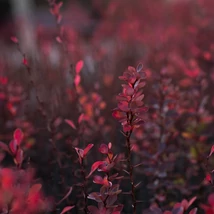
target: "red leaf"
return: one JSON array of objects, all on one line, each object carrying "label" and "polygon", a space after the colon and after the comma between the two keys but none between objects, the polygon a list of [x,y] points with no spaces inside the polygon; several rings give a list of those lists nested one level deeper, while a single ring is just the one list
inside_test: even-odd
[{"label": "red leaf", "polygon": [[88,176],[86,177],[89,178],[94,171],[98,169],[98,167],[104,163],[106,162],[104,161],[98,161],[96,162],[92,165],[91,170]]},{"label": "red leaf", "polygon": [[63,120],[74,129],[76,129],[76,127],[72,120],[67,119]]},{"label": "red leaf", "polygon": [[93,182],[97,184],[103,184],[103,178],[101,176],[95,175],[97,176],[94,176]]},{"label": "red leaf", "polygon": [[123,130],[124,132],[128,132],[132,130],[132,127],[128,124],[124,124],[123,126]]},{"label": "red leaf", "polygon": [[123,93],[128,96],[130,96],[134,94],[134,89],[128,85],[124,85],[126,84],[122,85],[123,87]]},{"label": "red leaf", "polygon": [[129,102],[123,101],[118,103],[118,107],[121,111],[128,112],[130,109],[128,105],[128,103]]},{"label": "red leaf", "polygon": [[108,154],[108,146],[104,144],[101,144],[99,148],[99,152],[103,154]]},{"label": "red leaf", "polygon": [[208,173],[205,178],[205,180],[209,182],[210,183],[212,183],[212,179],[210,174]]},{"label": "red leaf", "polygon": [[125,114],[120,110],[118,109],[114,109],[112,113],[112,115],[115,119],[119,119],[126,118]]},{"label": "red leaf", "polygon": [[20,145],[21,141],[22,142],[24,135],[21,129],[16,129],[13,134],[14,139],[17,141],[17,145]]},{"label": "red leaf", "polygon": [[26,58],[24,57],[22,62],[26,67],[28,64],[28,62]]},{"label": "red leaf", "polygon": [[98,166],[98,171],[102,171],[107,172],[116,164],[113,162],[109,164],[109,163],[105,161],[104,160],[102,164],[100,164],[99,168]]},{"label": "red leaf", "polygon": [[60,214],[63,214],[69,211],[75,207],[76,206],[68,206],[64,208]]},{"label": "red leaf", "polygon": [[77,62],[76,67],[75,69],[77,74],[79,74],[82,69],[84,65],[84,64],[83,60],[81,60]]},{"label": "red leaf", "polygon": [[83,156],[84,158],[90,150],[94,145],[95,144],[88,144],[88,146],[84,149]]}]

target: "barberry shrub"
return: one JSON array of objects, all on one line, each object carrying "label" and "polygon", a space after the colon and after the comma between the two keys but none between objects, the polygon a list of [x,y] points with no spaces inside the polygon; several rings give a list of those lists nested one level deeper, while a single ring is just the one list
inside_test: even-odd
[{"label": "barberry shrub", "polygon": [[[23,50],[21,39],[14,36],[10,38],[18,54],[15,58],[10,52],[0,60],[0,153],[0,213],[67,213],[108,214],[137,213],[190,214],[201,213],[210,214],[214,213],[213,198],[213,92],[213,23],[213,0],[166,1],[146,0],[138,0],[134,2],[128,0],[92,1],[102,18],[90,36],[79,31],[81,24],[76,27],[69,27],[66,23],[74,22],[75,16],[62,10],[69,8],[70,1],[65,2],[49,0],[50,14],[54,18],[57,29],[52,32],[40,26],[35,33],[38,47],[36,57]],[[78,14],[78,5],[72,5],[79,20],[84,19],[84,27],[88,23],[85,15]],[[136,65],[140,58],[144,63],[144,70],[141,63],[136,67],[129,66],[121,76],[121,72],[130,64]],[[121,91],[117,76],[124,82]],[[120,124],[112,120],[111,113]],[[117,108],[112,111],[116,104]],[[149,107],[145,106],[144,101]]]}]

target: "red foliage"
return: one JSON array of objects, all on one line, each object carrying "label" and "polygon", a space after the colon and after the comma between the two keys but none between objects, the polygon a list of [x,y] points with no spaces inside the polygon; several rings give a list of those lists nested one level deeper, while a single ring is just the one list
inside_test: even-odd
[{"label": "red foliage", "polygon": [[[69,213],[83,212],[87,214],[151,213],[180,214],[186,213],[193,214],[203,212],[210,214],[214,213],[213,204],[213,156],[214,148],[213,144],[214,101],[213,97],[214,67],[213,23],[214,18],[212,9],[214,5],[213,0],[166,1],[148,0],[91,0],[95,17],[90,24],[90,13],[80,14],[82,1],[66,1],[48,0],[51,14],[55,19],[56,29],[40,26],[35,34],[36,56],[25,49],[25,43],[20,32],[19,37],[11,36],[10,41],[20,55],[20,59],[15,54],[6,53],[5,42],[1,42],[0,77],[0,158],[1,166],[9,167],[0,169],[0,210],[5,213],[48,213],[52,207],[54,212]],[[42,185],[32,180],[33,176],[28,171],[32,165],[36,168],[36,177],[40,177],[45,191],[56,199],[63,198],[52,206],[42,191]],[[122,126],[122,131],[118,130],[117,125],[110,116],[110,110],[116,103],[117,108],[112,111],[112,115]],[[120,94],[117,76],[124,82]],[[144,66],[140,63],[136,68],[128,65],[137,64],[140,60],[144,62]],[[83,24],[73,21],[82,19]],[[11,168],[13,162],[17,169]],[[119,73],[128,66],[124,73]],[[92,205],[90,199],[97,203]],[[13,29],[24,29],[18,26]],[[75,9],[70,11],[70,5]],[[122,149],[125,143],[126,150]]]}]

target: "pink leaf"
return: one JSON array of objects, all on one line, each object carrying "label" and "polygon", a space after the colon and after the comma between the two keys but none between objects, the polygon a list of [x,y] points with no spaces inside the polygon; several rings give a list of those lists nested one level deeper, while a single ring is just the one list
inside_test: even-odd
[{"label": "pink leaf", "polygon": [[56,40],[57,42],[61,44],[62,42],[61,38],[58,36],[57,35]]},{"label": "pink leaf", "polygon": [[94,145],[95,144],[88,144],[88,146],[84,149],[83,156],[84,158],[90,150]]},{"label": "pink leaf", "polygon": [[64,208],[60,214],[63,214],[69,211],[75,207],[76,206],[68,206]]},{"label": "pink leaf", "polygon": [[192,209],[189,213],[190,214],[196,214],[198,209],[196,208]]},{"label": "pink leaf", "polygon": [[82,69],[84,65],[84,64],[83,60],[81,60],[77,62],[76,67],[75,69],[77,74],[79,74]]},{"label": "pink leaf", "polygon": [[188,207],[190,207],[194,202],[197,198],[196,196],[194,197],[189,200]]},{"label": "pink leaf", "polygon": [[210,154],[207,156],[209,157],[213,154],[214,150],[214,144],[211,148]]},{"label": "pink leaf", "polygon": [[108,148],[111,149],[112,147],[112,143],[110,141],[108,144]]},{"label": "pink leaf", "polygon": [[96,162],[92,165],[91,170],[88,176],[86,177],[89,178],[94,171],[98,169],[98,167],[104,163],[106,162],[103,161],[98,161]]},{"label": "pink leaf", "polygon": [[78,121],[79,125],[84,119],[84,114],[83,113],[79,116]]},{"label": "pink leaf", "polygon": [[69,125],[74,129],[76,129],[76,127],[72,120],[66,119],[65,118],[65,122]]},{"label": "pink leaf", "polygon": [[14,139],[16,140],[18,145],[20,145],[21,141],[22,142],[24,135],[21,129],[16,129],[13,134]]},{"label": "pink leaf", "polygon": [[76,88],[78,86],[81,80],[81,78],[79,74],[78,73],[75,77],[74,81]]},{"label": "pink leaf", "polygon": [[14,43],[18,43],[19,42],[17,38],[15,36],[11,36],[10,38],[12,42],[13,41]]}]

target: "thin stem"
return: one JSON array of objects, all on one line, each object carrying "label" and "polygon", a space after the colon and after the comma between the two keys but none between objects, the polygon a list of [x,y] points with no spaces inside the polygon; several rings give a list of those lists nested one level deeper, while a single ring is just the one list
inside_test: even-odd
[{"label": "thin stem", "polygon": [[90,213],[88,211],[87,204],[88,198],[87,200],[88,195],[87,190],[87,181],[86,177],[85,170],[84,160],[82,158],[81,168],[83,180],[83,185],[82,187],[84,199],[84,210],[85,214],[86,214]]},{"label": "thin stem", "polygon": [[[131,141],[130,141],[132,133],[132,130],[130,130],[130,131],[126,133],[126,138],[127,154],[127,159],[128,165],[129,177],[131,184],[131,188],[132,204],[133,214],[136,214],[136,203],[137,205],[135,194],[135,188],[133,174],[133,170],[134,168],[132,164],[131,157],[132,159],[131,152]],[[130,125],[132,124],[133,116],[132,112],[128,112],[130,113],[127,113],[127,120],[129,121]]]}]

